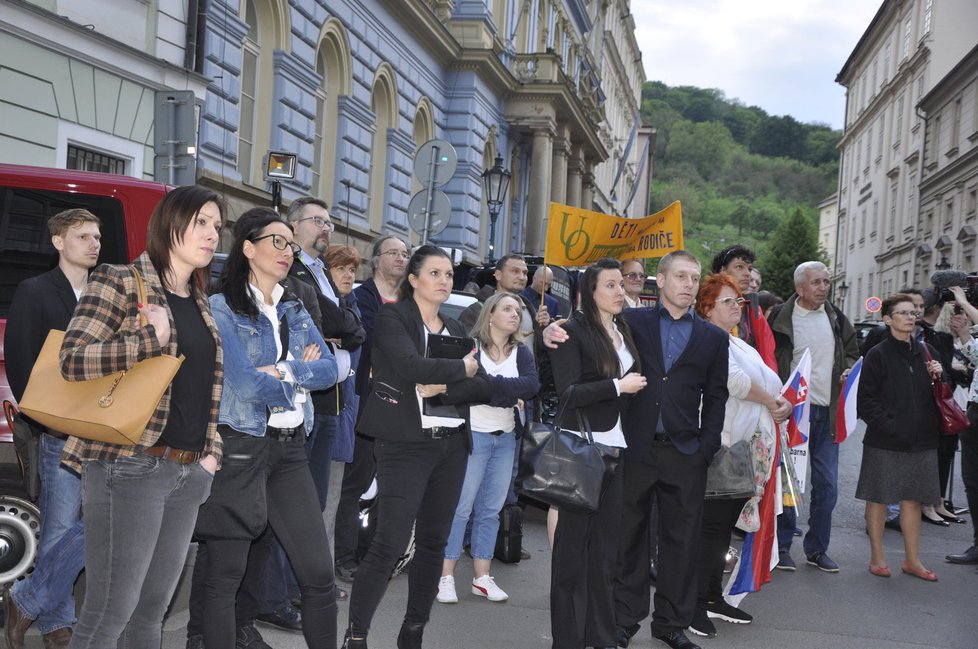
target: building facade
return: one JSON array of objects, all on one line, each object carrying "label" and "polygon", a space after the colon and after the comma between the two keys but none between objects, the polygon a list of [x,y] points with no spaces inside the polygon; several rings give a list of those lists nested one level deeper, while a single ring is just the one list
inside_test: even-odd
[{"label": "building facade", "polygon": [[[976,242],[978,235],[978,45],[969,54],[922,98],[919,108],[925,119],[925,139],[921,158],[922,177],[919,190],[920,203],[919,214],[922,247],[927,246],[928,252],[940,265],[977,273]],[[921,276],[917,282],[924,285],[926,278]]]},{"label": "building facade", "polygon": [[69,145],[89,156],[129,175],[154,177],[158,91],[192,91],[197,141],[188,144],[198,181],[225,194],[231,219],[254,205],[268,205],[270,186],[262,170],[268,151],[294,152],[298,160],[296,178],[281,185],[284,202],[309,193],[326,199],[340,228],[333,241],[347,241],[363,249],[378,234],[395,234],[418,244],[422,237],[409,225],[408,204],[424,187],[414,172],[414,153],[422,143],[435,138],[448,141],[458,154],[457,171],[440,189],[449,199],[452,214],[446,229],[428,240],[458,250],[466,263],[478,265],[489,249],[489,221],[481,177],[499,155],[513,180],[497,221],[495,251],[541,254],[549,202],[554,201],[619,214],[644,216],[648,202],[649,129],[636,124],[644,73],[628,0],[157,0],[149,3],[126,0],[9,0],[14,12],[0,17],[0,47],[5,49],[0,109],[10,119],[0,120],[1,159],[55,167],[69,166]]},{"label": "building facade", "polygon": [[834,278],[836,285],[846,282],[848,289],[842,307],[850,319],[860,320],[867,316],[863,305],[869,296],[891,294],[903,286],[925,286],[940,259],[936,247],[934,226],[921,218],[920,186],[924,174],[925,120],[919,105],[923,97],[958,64],[975,45],[978,28],[978,12],[970,0],[885,0],[835,80],[846,87],[845,131],[840,143],[839,206]]}]

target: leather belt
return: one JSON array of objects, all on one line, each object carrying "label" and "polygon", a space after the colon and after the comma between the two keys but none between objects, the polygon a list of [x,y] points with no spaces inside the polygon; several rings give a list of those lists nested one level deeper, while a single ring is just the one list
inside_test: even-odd
[{"label": "leather belt", "polygon": [[271,426],[267,426],[266,431],[267,436],[284,442],[292,439],[301,433],[304,435],[304,425],[299,425],[301,426],[286,428],[280,428]]},{"label": "leather belt", "polygon": [[670,436],[666,433],[654,433],[652,439],[656,442],[670,442],[671,440]]},{"label": "leather belt", "polygon": [[438,426],[429,428],[423,428],[422,433],[425,438],[434,439],[440,439],[447,438],[462,431],[464,425],[460,425],[456,427],[442,427]]},{"label": "leather belt", "polygon": [[144,449],[144,453],[151,456],[183,464],[190,464],[198,462],[201,456],[201,452],[173,448],[166,446],[154,446]]}]

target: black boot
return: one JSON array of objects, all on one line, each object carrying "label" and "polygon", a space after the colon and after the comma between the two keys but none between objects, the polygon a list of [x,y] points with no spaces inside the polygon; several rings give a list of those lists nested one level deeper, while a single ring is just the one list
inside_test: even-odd
[{"label": "black boot", "polygon": [[351,630],[347,630],[345,636],[341,649],[368,649],[366,637],[358,638],[351,638]]},{"label": "black boot", "polygon": [[404,622],[397,639],[397,649],[422,649],[422,639],[424,627],[424,623],[412,623]]}]

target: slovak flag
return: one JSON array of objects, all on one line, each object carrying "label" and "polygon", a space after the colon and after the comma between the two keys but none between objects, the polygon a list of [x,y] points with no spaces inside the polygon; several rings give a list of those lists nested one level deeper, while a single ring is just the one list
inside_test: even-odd
[{"label": "slovak flag", "polygon": [[795,447],[808,441],[810,425],[809,418],[808,387],[811,371],[811,362],[810,351],[806,349],[800,361],[790,376],[782,391],[782,396],[794,407],[786,423],[788,436],[788,447]]},{"label": "slovak flag", "polygon": [[857,393],[863,359],[860,357],[850,371],[842,387],[838,404],[836,418],[836,430],[835,443],[840,444],[855,430],[857,419]]}]

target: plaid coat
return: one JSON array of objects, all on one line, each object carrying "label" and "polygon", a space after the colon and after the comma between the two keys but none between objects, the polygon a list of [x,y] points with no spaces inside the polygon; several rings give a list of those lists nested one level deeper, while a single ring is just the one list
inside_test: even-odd
[{"label": "plaid coat", "polygon": [[[92,274],[67,329],[60,355],[62,373],[66,380],[83,380],[105,376],[131,367],[138,361],[165,353],[176,356],[178,334],[160,279],[145,251],[133,262],[145,281],[148,303],[162,306],[167,312],[172,332],[168,346],[164,349],[160,347],[157,337],[148,327],[139,327],[135,277],[127,265],[101,265]],[[139,453],[142,448],[153,446],[160,437],[169,415],[171,391],[168,387],[143,433],[138,446],[123,446],[70,437],[62,454],[62,463],[80,473],[83,461],[110,460]],[[203,453],[215,455],[220,464],[223,443],[216,429],[223,381],[223,352],[219,335],[206,295],[201,292],[196,297],[196,302],[205,323],[216,343],[215,373],[212,384],[210,416]]]}]

